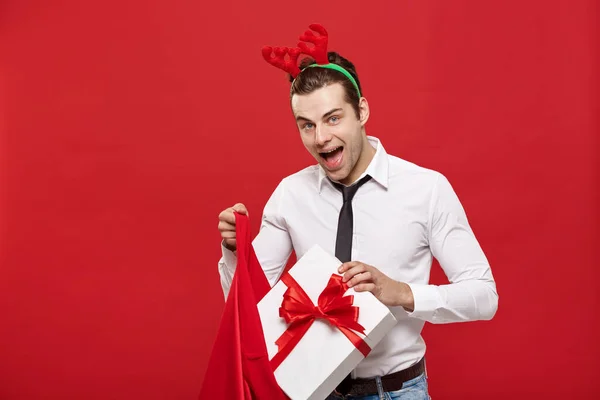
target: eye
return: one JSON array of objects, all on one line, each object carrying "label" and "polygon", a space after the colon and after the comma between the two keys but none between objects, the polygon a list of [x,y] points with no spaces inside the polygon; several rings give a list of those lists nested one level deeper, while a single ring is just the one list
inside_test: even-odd
[{"label": "eye", "polygon": [[340,118],[337,116],[332,116],[329,118],[329,122],[334,124],[338,122],[339,122]]},{"label": "eye", "polygon": [[303,123],[302,129],[305,130],[310,130],[315,126],[311,123],[305,123],[304,125]]}]

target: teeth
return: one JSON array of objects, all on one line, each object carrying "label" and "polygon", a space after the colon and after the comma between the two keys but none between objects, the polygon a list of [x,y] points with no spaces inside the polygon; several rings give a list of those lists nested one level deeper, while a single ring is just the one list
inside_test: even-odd
[{"label": "teeth", "polygon": [[331,150],[322,152],[322,153],[327,154],[337,150],[338,149],[340,148],[338,147],[332,149]]}]

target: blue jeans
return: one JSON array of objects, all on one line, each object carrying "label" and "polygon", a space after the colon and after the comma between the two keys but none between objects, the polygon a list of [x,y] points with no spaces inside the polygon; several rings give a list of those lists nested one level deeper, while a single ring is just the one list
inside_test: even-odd
[{"label": "blue jeans", "polygon": [[329,395],[326,400],[405,400],[429,400],[427,379],[425,374],[421,374],[421,375],[404,383],[401,390],[388,392],[383,392],[380,383],[380,377],[376,378],[378,381],[378,386],[380,389],[380,393],[376,394],[361,396],[345,396],[334,394]]}]

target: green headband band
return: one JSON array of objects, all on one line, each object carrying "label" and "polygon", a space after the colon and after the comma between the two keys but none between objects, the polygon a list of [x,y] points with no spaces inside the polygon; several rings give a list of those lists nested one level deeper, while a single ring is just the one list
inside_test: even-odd
[{"label": "green headband band", "polygon": [[356,81],[349,72],[342,67],[336,64],[332,63],[327,63],[329,64],[312,64],[307,67],[316,67],[330,69],[335,70],[342,73],[343,74],[351,81],[355,88],[358,94],[358,98],[362,98],[360,90]]}]

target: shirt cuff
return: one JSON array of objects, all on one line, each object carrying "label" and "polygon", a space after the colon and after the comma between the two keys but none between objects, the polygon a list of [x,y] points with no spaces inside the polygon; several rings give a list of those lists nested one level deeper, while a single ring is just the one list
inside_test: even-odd
[{"label": "shirt cuff", "polygon": [[434,318],[436,311],[440,308],[441,300],[438,289],[435,285],[417,284],[407,283],[412,291],[414,302],[414,311],[407,313],[409,317],[417,318],[426,321],[430,321]]},{"label": "shirt cuff", "polygon": [[237,252],[232,251],[225,247],[223,243],[221,244],[223,259],[223,263],[233,278],[237,263]]}]

